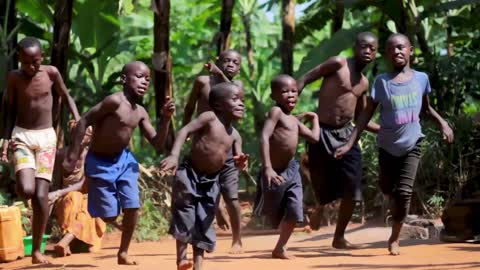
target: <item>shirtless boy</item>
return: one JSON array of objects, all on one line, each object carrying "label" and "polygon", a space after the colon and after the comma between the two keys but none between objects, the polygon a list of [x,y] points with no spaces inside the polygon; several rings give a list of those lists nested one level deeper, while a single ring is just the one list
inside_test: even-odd
[{"label": "shirtless boy", "polygon": [[[333,57],[308,72],[297,81],[300,93],[304,86],[317,80],[323,78],[318,101],[318,108],[317,112],[321,130],[319,143],[309,145],[308,150],[311,180],[319,205],[325,205],[338,198],[342,199],[338,216],[338,220],[332,244],[333,248],[345,249],[356,248],[357,246],[350,244],[344,237],[345,230],[351,218],[356,201],[361,201],[361,190],[362,168],[360,147],[356,145],[341,159],[335,159],[334,154],[336,149],[346,143],[350,137],[353,129],[352,122],[365,107],[366,101],[366,92],[368,88],[368,79],[361,73],[366,65],[375,59],[378,43],[376,36],[369,32],[359,33],[355,41],[353,58]],[[373,123],[369,125],[370,131],[378,131],[379,127]],[[312,224],[312,228],[317,229],[319,224]]]},{"label": "shirtless boy", "polygon": [[123,219],[123,228],[120,247],[117,256],[118,264],[132,265],[137,263],[129,259],[127,254],[130,242],[138,217],[138,210],[140,206],[137,180],[139,175],[139,169],[138,164],[131,152],[127,149],[134,130],[138,125],[144,137],[159,151],[163,148],[167,136],[170,118],[175,109],[174,102],[168,97],[163,109],[162,121],[158,133],[151,124],[148,113],[139,103],[148,89],[150,80],[150,69],[142,62],[134,61],[125,65],[122,71],[121,80],[124,90],[108,96],[84,115],[77,125],[73,142],[67,153],[62,166],[67,173],[73,171],[80,154],[80,144],[88,126],[93,126],[93,134],[89,150],[85,162],[85,173],[88,183],[88,210],[92,217],[99,217],[110,223],[114,222],[122,209],[124,214]]},{"label": "shirtless boy", "polygon": [[[13,159],[15,165],[17,194],[24,199],[32,199],[33,214],[32,231],[33,236],[32,257],[32,263],[50,263],[41,253],[40,248],[48,217],[48,192],[53,170],[57,140],[52,117],[53,104],[52,87],[68,106],[76,122],[80,119],[76,106],[68,91],[58,70],[53,66],[41,64],[43,59],[41,46],[39,41],[32,37],[26,37],[18,43],[17,50],[21,66],[20,70],[13,70],[8,74],[7,85],[7,99],[9,110],[14,115],[7,120],[4,138],[12,140],[14,150]],[[8,144],[4,143],[2,151],[2,160],[7,160],[7,152]]]},{"label": "shirtless boy", "polygon": [[[215,232],[212,225],[219,197],[219,184],[218,180],[236,137],[232,122],[244,117],[243,90],[233,83],[224,82],[213,86],[209,94],[209,107],[214,110],[201,113],[197,118],[190,122],[178,132],[171,154],[161,162],[161,170],[166,171],[176,170],[181,148],[188,136],[193,135],[191,151],[189,155],[179,167],[176,173],[172,193],[172,219],[169,233],[173,235],[176,240],[177,254],[177,268],[182,270],[191,268],[192,264],[187,260],[187,248],[189,243],[193,246],[194,270],[202,270],[204,251],[213,252],[216,243]],[[246,161],[246,155],[241,154],[242,158],[236,160],[238,166],[242,166]]]},{"label": "shirtless boy", "polygon": [[[215,85],[222,82],[233,82],[243,89],[243,84],[239,81],[233,81],[233,79],[239,72],[241,61],[241,56],[236,50],[226,50],[220,54],[216,65],[212,63],[206,65],[212,75],[208,76],[198,76],[195,81],[192,91],[184,111],[184,126],[190,122],[195,108],[197,108],[197,116],[204,112],[212,110],[209,104],[209,93],[211,88]],[[225,201],[230,218],[232,233],[232,245],[230,253],[242,253],[241,231],[241,210],[238,198],[238,171],[235,167],[234,163],[234,159],[242,152],[241,147],[242,143],[241,138],[235,130],[236,137],[233,148],[233,153],[230,152],[219,178],[221,193]],[[222,223],[223,216],[218,214],[217,222]]]},{"label": "shirtless boy", "polygon": [[299,118],[306,118],[312,122],[312,129],[307,128],[301,121],[291,114],[296,104],[298,97],[298,92],[296,81],[288,75],[279,75],[271,81],[271,97],[276,103],[270,111],[264,125],[261,140],[261,149],[263,168],[262,186],[263,200],[262,212],[269,217],[274,228],[280,228],[280,236],[272,254],[272,258],[287,259],[294,259],[292,255],[288,254],[285,246],[295,227],[296,223],[303,222],[303,197],[299,163],[294,158],[300,134],[312,143],[318,142],[320,131],[317,114],[310,112],[302,114]]}]

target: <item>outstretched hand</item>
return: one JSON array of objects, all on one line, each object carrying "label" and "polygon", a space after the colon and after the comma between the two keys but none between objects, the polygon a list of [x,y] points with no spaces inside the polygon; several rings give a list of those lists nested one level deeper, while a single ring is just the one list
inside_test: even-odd
[{"label": "outstretched hand", "polygon": [[441,128],[443,139],[449,143],[453,143],[454,138],[454,134],[453,131],[450,126],[446,123],[441,127]]},{"label": "outstretched hand", "polygon": [[242,153],[242,154],[233,157],[233,158],[235,165],[236,168],[240,171],[244,171],[247,169],[248,165],[248,161],[249,155],[247,154]]},{"label": "outstretched hand", "polygon": [[171,156],[169,156],[161,161],[160,164],[160,171],[163,172],[168,173],[175,174],[177,166],[178,166],[178,157],[170,155]]},{"label": "outstretched hand", "polygon": [[207,69],[210,73],[215,74],[223,74],[223,73],[218,66],[213,63],[213,62],[210,61],[204,65],[205,69]]},{"label": "outstretched hand", "polygon": [[318,118],[318,115],[316,113],[312,112],[303,112],[305,113],[301,113],[297,115],[296,114],[297,119],[301,121],[301,120],[306,119],[310,121],[312,121]]},{"label": "outstretched hand", "polygon": [[264,172],[264,177],[266,178],[268,185],[268,187],[271,187],[272,183],[277,184],[275,185],[280,185],[285,182],[284,178],[276,173],[272,168],[266,168]]},{"label": "outstretched hand", "polygon": [[336,149],[335,153],[334,154],[334,158],[336,159],[340,159],[348,152],[349,152],[352,147],[353,146],[348,143]]},{"label": "outstretched hand", "polygon": [[169,96],[166,96],[165,101],[163,108],[163,113],[165,116],[165,117],[169,118],[174,114],[175,110],[175,103],[173,99]]}]

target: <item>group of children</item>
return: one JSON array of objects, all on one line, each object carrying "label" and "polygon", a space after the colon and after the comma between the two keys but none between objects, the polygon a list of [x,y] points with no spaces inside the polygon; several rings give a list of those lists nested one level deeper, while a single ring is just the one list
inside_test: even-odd
[{"label": "group of children", "polygon": [[[338,221],[332,244],[333,248],[346,249],[359,248],[345,239],[345,230],[351,218],[355,202],[361,200],[362,160],[357,140],[364,129],[378,133],[380,184],[382,192],[391,198],[394,223],[388,245],[391,255],[399,255],[399,233],[408,210],[415,176],[420,157],[422,134],[419,121],[420,113],[424,113],[437,123],[447,141],[452,143],[453,133],[447,123],[430,107],[427,94],[431,91],[427,75],[409,68],[413,49],[407,37],[401,34],[392,34],[386,42],[385,56],[393,68],[392,72],[379,75],[374,81],[370,98],[366,94],[370,84],[362,71],[376,56],[378,41],[374,34],[365,31],[356,37],[353,58],[332,57],[296,80],[287,75],[279,75],[271,81],[271,97],[275,102],[266,119],[261,135],[261,151],[262,167],[258,187],[260,195],[255,211],[269,217],[272,226],[279,229],[280,235],[271,257],[283,259],[294,258],[286,249],[286,245],[297,223],[304,221],[302,185],[298,162],[294,159],[300,135],[308,141],[309,171],[320,214],[324,205],[338,198],[342,199]],[[163,150],[175,104],[168,96],[164,105],[160,127],[157,131],[152,127],[147,111],[139,104],[149,87],[150,70],[144,63],[136,61],[125,64],[120,79],[124,90],[108,96],[81,117],[57,70],[53,66],[42,65],[42,50],[37,39],[27,37],[17,44],[21,68],[9,73],[7,93],[9,111],[16,117],[11,117],[3,137],[12,140],[18,195],[25,198],[31,198],[34,212],[32,263],[48,263],[39,249],[48,216],[47,195],[53,169],[56,139],[52,124],[52,86],[67,103],[76,121],[72,143],[63,159],[63,170],[67,175],[73,171],[81,153],[81,143],[88,127],[93,126],[91,142],[85,158],[85,173],[88,183],[88,211],[94,217],[100,217],[107,222],[112,222],[123,212],[122,236],[117,259],[119,264],[137,264],[127,256],[129,244],[137,222],[140,205],[138,184],[139,166],[128,146],[134,129],[139,126],[144,137],[158,150]],[[204,252],[213,252],[216,243],[213,225],[221,193],[225,201],[231,220],[233,236],[232,253],[242,252],[240,233],[240,208],[238,200],[238,171],[247,168],[248,155],[243,153],[241,136],[232,125],[244,115],[244,85],[232,79],[239,73],[241,57],[235,50],[228,50],[221,53],[216,64],[210,63],[206,65],[211,75],[197,77],[184,112],[184,127],[178,131],[171,153],[160,163],[160,170],[175,173],[172,191],[172,218],[169,232],[176,239],[177,269],[202,269]],[[294,116],[292,112],[305,85],[323,78],[318,101],[318,112],[305,112]],[[179,162],[182,146],[191,137],[191,151]],[[380,126],[369,121],[380,104]],[[193,264],[187,257],[188,244],[193,245]],[[3,143],[2,160],[7,160],[8,143]],[[196,107],[198,116],[191,120]],[[305,126],[304,121],[311,122],[311,128]]]}]

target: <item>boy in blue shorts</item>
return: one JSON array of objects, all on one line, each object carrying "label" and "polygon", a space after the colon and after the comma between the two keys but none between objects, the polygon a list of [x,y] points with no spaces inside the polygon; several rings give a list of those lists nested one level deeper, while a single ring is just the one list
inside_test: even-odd
[{"label": "boy in blue shorts", "polygon": [[93,126],[93,131],[91,145],[85,161],[85,172],[88,182],[88,209],[92,217],[100,217],[106,222],[114,222],[122,209],[123,213],[122,235],[121,242],[117,257],[118,264],[133,265],[137,263],[128,259],[128,249],[138,217],[138,210],[140,206],[137,180],[139,175],[139,169],[138,164],[133,155],[127,148],[135,128],[139,126],[144,137],[158,150],[162,150],[167,136],[170,119],[175,109],[174,101],[168,97],[163,108],[163,115],[158,134],[151,124],[148,113],[139,103],[149,87],[150,75],[150,70],[143,62],[133,61],[124,66],[121,77],[123,91],[108,96],[83,116],[75,128],[73,143],[68,152],[63,163],[63,168],[67,173],[72,171],[80,154],[80,144],[88,126]]},{"label": "boy in blue shorts", "polygon": [[379,185],[382,192],[389,197],[392,202],[392,216],[393,222],[391,235],[388,241],[388,248],[391,255],[400,255],[399,237],[403,222],[408,212],[415,178],[421,155],[421,141],[424,136],[421,130],[420,119],[421,112],[433,120],[441,130],[444,139],[449,143],[453,142],[453,132],[446,121],[430,106],[428,95],[431,91],[428,75],[410,68],[410,58],[413,52],[409,38],[402,34],[393,34],[387,39],[385,56],[393,68],[392,72],[381,74],[376,77],[373,85],[371,94],[366,107],[359,117],[357,124],[348,143],[336,151],[335,156],[340,159],[357,141],[376,109],[380,104],[380,131],[378,132],[377,143],[379,147]]}]

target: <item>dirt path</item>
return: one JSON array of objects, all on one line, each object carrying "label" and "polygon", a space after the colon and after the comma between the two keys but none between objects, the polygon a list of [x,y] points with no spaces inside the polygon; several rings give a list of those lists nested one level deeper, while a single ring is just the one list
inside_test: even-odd
[{"label": "dirt path", "polygon": [[[430,240],[403,240],[402,245],[402,255],[396,257],[388,256],[384,245],[390,231],[386,228],[363,227],[358,225],[350,227],[347,237],[351,242],[367,244],[365,249],[353,251],[344,251],[336,250],[330,247],[333,228],[323,228],[319,231],[310,234],[302,233],[294,234],[290,242],[289,249],[297,258],[292,261],[275,260],[270,258],[270,252],[278,236],[273,235],[245,236],[244,243],[246,250],[245,254],[235,255],[228,254],[230,239],[223,236],[219,237],[217,252],[207,255],[205,268],[209,270],[289,270],[316,269],[357,270],[380,269],[432,270],[480,269],[480,245],[470,244],[446,244]],[[175,269],[175,242],[170,239],[159,242],[133,243],[131,247],[131,255],[142,264],[134,267],[116,265],[116,247],[118,243],[118,235],[108,235],[104,244],[104,248],[100,254],[77,254],[69,257],[52,259],[55,264],[45,269]],[[6,264],[0,264],[0,269],[38,269],[42,267],[29,265],[29,258]]]}]

